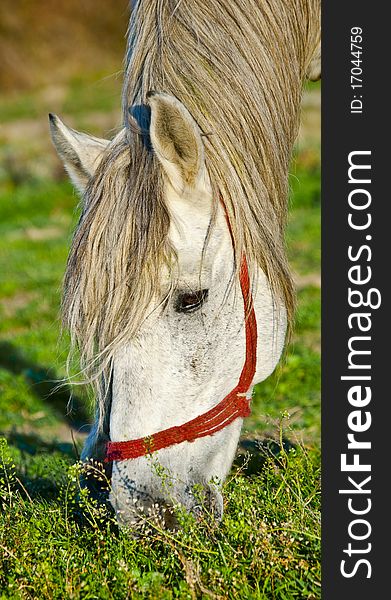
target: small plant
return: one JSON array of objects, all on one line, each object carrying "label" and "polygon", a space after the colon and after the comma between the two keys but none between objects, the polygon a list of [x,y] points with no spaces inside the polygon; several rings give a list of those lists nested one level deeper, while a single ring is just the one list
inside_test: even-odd
[{"label": "small plant", "polygon": [[5,438],[0,438],[0,500],[2,504],[2,510],[12,509],[13,500],[15,495],[15,490],[17,482],[16,475],[16,467],[10,454],[7,442]]},{"label": "small plant", "polygon": [[[21,463],[17,460],[13,461],[7,444],[3,440],[0,446],[1,460],[0,495],[3,510],[0,520],[0,544],[3,550],[0,584],[4,597],[48,598],[150,598],[156,600],[168,598],[246,598],[299,600],[320,598],[319,554],[320,550],[320,496],[319,481],[320,459],[318,449],[307,449],[300,445],[277,454],[268,453],[261,472],[248,478],[241,469],[234,471],[224,487],[225,504],[223,520],[219,526],[204,512],[202,518],[196,518],[179,507],[174,508],[179,527],[168,531],[158,519],[146,515],[143,527],[135,535],[130,531],[118,530],[114,516],[82,485],[86,467],[78,463],[67,466],[47,457],[49,464],[62,472],[52,473],[61,483],[55,498],[49,501],[39,495],[33,498],[28,496],[18,482]],[[89,464],[99,483],[104,479],[100,465]],[[199,486],[193,492],[202,504],[205,497],[205,489]]]}]

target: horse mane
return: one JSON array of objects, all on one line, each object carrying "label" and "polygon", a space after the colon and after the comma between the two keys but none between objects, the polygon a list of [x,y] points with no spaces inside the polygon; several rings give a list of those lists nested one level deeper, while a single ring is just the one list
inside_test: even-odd
[{"label": "horse mane", "polygon": [[286,255],[284,238],[288,203],[288,171],[299,122],[299,112],[304,78],[320,37],[320,0],[241,0],[230,2],[218,0],[140,0],[135,6],[130,22],[123,94],[124,123],[128,123],[129,106],[144,103],[149,89],[169,93],[177,97],[188,109],[204,134],[207,166],[215,192],[213,198],[223,197],[230,218],[237,256],[245,251],[250,267],[260,266],[266,274],[274,294],[284,300],[290,324],[294,314],[295,296]]},{"label": "horse mane", "polygon": [[136,333],[153,293],[153,286],[163,262],[172,265],[173,252],[167,239],[169,216],[165,206],[160,168],[146,140],[144,122],[138,130],[129,114],[130,107],[146,105],[149,90],[173,94],[186,106],[204,135],[206,161],[216,202],[223,196],[229,217],[237,256],[245,251],[251,274],[257,265],[266,273],[273,295],[285,303],[289,326],[294,316],[295,294],[287,259],[284,239],[288,202],[288,169],[297,132],[303,81],[320,36],[320,0],[239,0],[231,2],[211,0],[140,0],[133,7],[129,27],[123,93],[124,131],[113,141],[86,191],[83,211],[72,245],[65,278],[63,308],[64,320],[80,350],[83,365],[100,365],[89,372],[97,374],[109,365],[115,349],[124,341]]}]

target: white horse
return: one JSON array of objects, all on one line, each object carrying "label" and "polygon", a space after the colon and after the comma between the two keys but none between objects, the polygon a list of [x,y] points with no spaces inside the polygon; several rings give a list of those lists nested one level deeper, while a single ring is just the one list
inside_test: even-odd
[{"label": "white horse", "polygon": [[[194,89],[184,74],[177,91],[168,74],[171,61],[186,60],[171,49],[158,77],[148,74],[133,95],[128,118],[129,82],[150,68],[153,75],[155,59],[164,44],[166,9],[173,29],[170,40],[183,37],[179,29],[189,9],[199,10],[194,2],[168,3],[165,9],[156,1],[140,2],[130,31],[130,48],[125,89],[126,125],[111,142],[70,130],[57,116],[50,116],[52,140],[72,180],[83,197],[83,209],[67,268],[64,305],[65,320],[81,353],[84,367],[97,392],[97,419],[83,452],[83,459],[105,456],[112,464],[110,500],[121,524],[134,524],[143,511],[180,504],[196,513],[201,502],[193,487],[202,484],[205,502],[220,519],[224,508],[220,488],[232,465],[245,412],[235,409],[245,395],[249,400],[253,386],[270,375],[278,362],[283,349],[290,310],[283,284],[276,287],[268,256],[279,253],[280,233],[274,225],[270,198],[262,198],[267,209],[252,222],[244,216],[251,194],[265,195],[262,189],[250,190],[238,161],[220,132],[219,115],[211,113],[207,104],[208,94]],[[233,107],[223,81],[221,102],[226,132],[255,166],[263,167],[268,141],[260,138],[251,147],[241,121],[240,106],[227,123],[223,106]],[[317,33],[300,46],[295,39],[286,55],[305,53],[298,83],[308,74],[317,79]],[[213,36],[214,24],[197,16],[192,24],[190,60],[204,70],[205,57],[202,51],[203,26],[209,25],[206,37]],[[271,239],[263,261],[256,247],[257,228]],[[297,2],[301,12],[304,4],[312,5],[311,24],[303,23],[301,31],[317,28],[317,2]],[[153,434],[168,431],[166,442],[156,450]],[[296,8],[277,21],[290,29]],[[214,409],[236,389],[235,398],[227,401],[222,416]],[[265,24],[267,34],[275,38],[277,59],[283,43]],[[245,370],[252,375],[244,388],[235,389]],[[248,0],[248,11],[264,7],[266,2]],[[198,418],[197,435],[182,426]],[[243,279],[248,271],[252,293],[245,294]],[[236,3],[221,3],[219,14],[229,8],[234,12]],[[144,48],[151,33],[158,46]],[[282,171],[287,179],[288,156],[284,156]],[[143,66],[135,65],[139,53],[145,52]],[[279,142],[276,152],[290,154],[291,144],[282,150]],[[269,122],[270,141],[278,128]],[[211,65],[215,64],[213,43],[210,39]],[[263,106],[259,106],[259,122],[265,122]],[[292,136],[296,114],[287,129]],[[264,29],[259,35],[265,55]],[[257,114],[248,115],[249,124],[256,122]],[[161,13],[150,11],[152,4],[160,7]],[[275,100],[270,112],[280,108]],[[249,332],[250,319],[257,325]],[[216,0],[204,2],[216,8]],[[248,65],[249,73],[254,73],[254,64]],[[243,46],[247,34],[242,28]],[[286,205],[286,196],[278,200]]]}]

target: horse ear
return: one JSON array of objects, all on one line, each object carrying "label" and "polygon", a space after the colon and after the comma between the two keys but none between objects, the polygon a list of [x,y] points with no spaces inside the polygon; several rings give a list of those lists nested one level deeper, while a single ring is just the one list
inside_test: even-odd
[{"label": "horse ear", "polygon": [[164,93],[149,92],[147,96],[151,111],[150,133],[151,143],[154,151],[161,163],[173,187],[182,193],[187,188],[195,188],[204,171],[204,148],[199,127],[185,106],[174,97]]},{"label": "horse ear", "polygon": [[72,181],[78,190],[83,194],[88,181],[95,171],[110,140],[101,139],[79,132],[68,127],[55,115],[49,114],[51,138],[58,154],[64,165]]},{"label": "horse ear", "polygon": [[321,77],[321,43],[319,42],[316,48],[313,56],[309,65],[307,69],[306,75],[309,80],[314,81],[318,81]]}]

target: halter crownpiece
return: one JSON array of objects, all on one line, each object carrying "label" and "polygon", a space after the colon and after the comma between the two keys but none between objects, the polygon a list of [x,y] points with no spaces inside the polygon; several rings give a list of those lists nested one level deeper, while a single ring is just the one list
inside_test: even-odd
[{"label": "halter crownpiece", "polygon": [[251,413],[250,400],[247,395],[256,371],[257,338],[257,325],[250,287],[250,280],[246,255],[242,255],[240,271],[240,283],[244,305],[246,348],[245,362],[237,385],[223,400],[210,410],[183,424],[166,429],[145,437],[121,442],[107,442],[105,462],[128,460],[138,458],[167,447],[187,441],[192,442],[197,439],[211,435],[221,430],[240,417],[244,418]]}]

